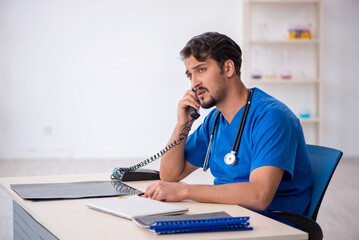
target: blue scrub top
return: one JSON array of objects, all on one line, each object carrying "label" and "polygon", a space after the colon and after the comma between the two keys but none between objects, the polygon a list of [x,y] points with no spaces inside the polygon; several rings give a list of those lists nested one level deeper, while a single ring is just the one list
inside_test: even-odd
[{"label": "blue scrub top", "polygon": [[[237,113],[229,125],[222,115],[219,116],[216,126],[209,162],[210,170],[215,179],[214,184],[221,184],[237,182],[248,182],[250,174],[254,169],[263,166],[275,166],[285,170],[284,175],[272,202],[267,209],[282,210],[307,215],[311,194],[312,177],[310,164],[302,128],[299,120],[291,110],[284,104],[257,88],[254,88],[252,100],[246,121],[242,137],[237,155],[238,162],[234,165],[226,165],[224,161],[224,156],[231,151],[233,146],[244,108],[244,105]],[[203,123],[188,138],[185,147],[185,157],[188,162],[197,167],[202,167],[204,161],[215,116],[219,110],[214,109],[206,117]]]}]

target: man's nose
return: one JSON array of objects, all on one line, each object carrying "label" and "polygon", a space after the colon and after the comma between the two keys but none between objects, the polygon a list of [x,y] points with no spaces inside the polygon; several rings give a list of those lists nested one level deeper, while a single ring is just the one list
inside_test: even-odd
[{"label": "man's nose", "polygon": [[201,82],[196,75],[193,75],[191,81],[191,88],[196,89],[201,85]]}]

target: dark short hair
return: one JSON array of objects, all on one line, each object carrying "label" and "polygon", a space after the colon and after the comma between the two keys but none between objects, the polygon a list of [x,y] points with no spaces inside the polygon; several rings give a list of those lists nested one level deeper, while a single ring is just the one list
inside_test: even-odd
[{"label": "dark short hair", "polygon": [[195,59],[201,62],[205,61],[209,57],[215,60],[222,70],[225,62],[230,59],[234,62],[236,73],[240,78],[242,58],[241,60],[242,52],[239,46],[232,39],[225,35],[215,32],[208,32],[197,36],[193,37],[180,52],[183,61],[189,58],[192,54]]}]

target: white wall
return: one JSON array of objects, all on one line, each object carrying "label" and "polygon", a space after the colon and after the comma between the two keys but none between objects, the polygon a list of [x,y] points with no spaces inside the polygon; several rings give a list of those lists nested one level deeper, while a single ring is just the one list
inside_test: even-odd
[{"label": "white wall", "polygon": [[197,0],[155,1],[139,0],[123,1],[113,0],[97,1],[79,0],[57,1],[35,0],[1,0],[0,5],[0,44],[1,48],[0,61],[0,158],[132,158],[149,156],[162,149],[170,136],[176,120],[176,111],[177,103],[191,84],[184,75],[184,66],[179,57],[179,52],[192,36],[208,31],[218,31],[232,36],[235,40],[240,41],[241,11],[241,4],[229,0],[224,4],[217,0]]},{"label": "white wall", "polygon": [[359,96],[358,92],[359,88],[359,33],[356,26],[359,22],[358,10],[359,12],[359,1],[355,0],[344,0],[340,1],[334,0],[323,0],[324,4],[324,22],[323,65],[323,78],[324,82],[323,87],[324,109],[323,144],[341,149],[345,156],[359,156]]},{"label": "white wall", "polygon": [[[0,0],[0,158],[142,158],[152,155],[165,145],[175,124],[177,102],[190,85],[184,74],[184,68],[178,53],[191,37],[206,31],[218,31],[228,35],[241,44],[242,10],[241,1],[229,0],[178,0],[170,1],[122,0],[88,1],[84,0],[60,1],[32,0]],[[359,156],[358,128],[354,125],[358,120],[358,95],[354,92],[358,87],[358,33],[354,31],[354,24],[358,22],[358,3],[354,0],[339,1],[324,0],[324,25],[325,29],[324,58],[324,145],[341,148],[346,155]]]}]

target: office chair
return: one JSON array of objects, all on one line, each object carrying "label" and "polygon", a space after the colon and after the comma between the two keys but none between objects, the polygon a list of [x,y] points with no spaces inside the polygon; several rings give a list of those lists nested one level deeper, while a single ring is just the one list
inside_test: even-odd
[{"label": "office chair", "polygon": [[307,145],[308,152],[313,176],[313,181],[311,201],[310,203],[308,217],[288,212],[282,211],[270,210],[270,212],[274,213],[281,218],[287,221],[291,225],[296,227],[308,233],[310,240],[319,240],[323,239],[323,234],[322,230],[320,226],[316,221],[319,209],[323,198],[330,181],[335,170],[343,154],[340,150],[333,149],[331,148],[313,145]]}]

